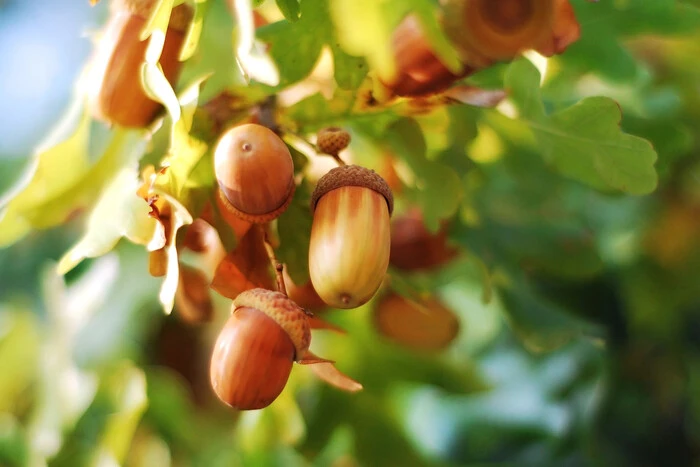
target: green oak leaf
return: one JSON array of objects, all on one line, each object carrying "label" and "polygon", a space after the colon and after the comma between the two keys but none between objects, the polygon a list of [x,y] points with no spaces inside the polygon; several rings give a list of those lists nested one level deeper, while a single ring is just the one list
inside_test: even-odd
[{"label": "green oak leaf", "polygon": [[211,186],[215,183],[210,144],[190,134],[193,126],[200,88],[207,78],[203,76],[186,89],[179,98],[179,104],[182,109],[182,118],[173,125],[170,153],[163,163],[167,169],[157,177],[153,188],[155,193],[164,198],[172,206],[171,237],[166,240],[167,269],[159,297],[166,313],[170,313],[173,307],[175,294],[179,280],[179,266],[176,242],[177,233],[180,228],[193,222],[194,216],[198,214],[210,198]]},{"label": "green oak leaf", "polygon": [[622,41],[626,38],[644,34],[667,35],[681,35],[697,30],[700,20],[700,9],[685,2],[679,2],[675,0],[646,0],[635,2],[572,2],[576,10],[577,18],[581,25],[581,38],[568,49],[566,53],[559,57],[563,69],[576,70],[581,73],[597,73],[609,79],[622,83],[633,81],[641,71],[640,65]]},{"label": "green oak leaf", "polygon": [[96,463],[113,463],[118,465],[124,462],[130,449],[134,435],[148,404],[146,389],[146,377],[142,370],[130,362],[125,361],[103,378],[101,385],[102,396],[110,402],[111,408],[105,425],[102,430],[97,448],[94,457]]},{"label": "green oak leaf", "polygon": [[622,132],[620,128],[621,110],[616,102],[606,97],[591,97],[563,110],[547,115],[540,94],[540,74],[533,64],[523,59],[513,63],[507,72],[505,83],[520,114],[520,119],[527,124],[534,135],[545,160],[565,176],[578,180],[598,189],[612,189],[639,195],[653,192],[657,185],[657,176],[654,166],[657,156],[651,144],[644,139]]},{"label": "green oak leaf", "polygon": [[277,252],[278,259],[284,264],[289,275],[295,284],[302,285],[309,281],[308,256],[311,229],[313,218],[309,207],[312,188],[308,183],[304,182],[299,186],[289,207],[278,219],[277,226],[280,239],[280,246]]},{"label": "green oak leaf", "polygon": [[499,290],[499,296],[504,305],[510,325],[529,350],[537,352],[550,351],[560,347],[576,336],[595,331],[593,326],[579,319],[557,304],[540,295],[531,286],[521,273],[514,271]]},{"label": "green oak leaf", "polygon": [[386,79],[390,79],[396,71],[394,55],[392,48],[392,31],[407,14],[415,14],[419,19],[427,41],[445,66],[454,72],[459,72],[462,66],[455,51],[438,25],[436,20],[437,10],[435,2],[431,0],[394,0],[379,2],[372,0],[334,0],[331,4],[331,14],[337,33],[339,45],[353,55],[365,57],[373,70]]},{"label": "green oak leaf", "polygon": [[158,177],[155,186],[156,190],[166,193],[175,198],[189,211],[196,215],[201,210],[208,199],[210,188],[214,183],[213,160],[211,152],[211,145],[191,133],[194,123],[195,114],[199,98],[199,92],[208,76],[204,76],[194,81],[179,97],[179,105],[182,109],[182,118],[174,124],[172,129],[170,153],[162,163],[167,169],[164,174]]},{"label": "green oak leaf", "polygon": [[94,207],[89,217],[84,237],[61,258],[58,265],[59,274],[65,274],[86,258],[92,258],[104,255],[115,247],[122,236],[137,244],[147,245],[154,236],[157,221],[149,215],[150,208],[144,199],[137,195],[137,190],[141,184],[137,163],[124,168],[116,174]]},{"label": "green oak leaf", "polygon": [[294,22],[282,21],[262,27],[258,30],[258,37],[270,45],[269,53],[279,68],[280,74],[280,88],[301,80],[308,76],[317,62],[324,47],[329,47],[333,55],[336,82],[341,89],[355,89],[361,84],[367,72],[367,66],[364,59],[348,54],[339,46],[329,13],[329,0],[301,0],[299,20]]},{"label": "green oak leaf", "polygon": [[143,131],[117,128],[111,135],[111,139],[104,152],[96,162],[91,164],[89,160],[89,149],[92,137],[89,117],[85,113],[74,133],[65,140],[38,154],[21,181],[4,199],[0,200],[0,246],[6,246],[18,240],[32,229],[46,229],[63,223],[74,213],[92,204],[102,189],[121,168],[138,160],[145,151],[146,143]]},{"label": "green oak leaf", "polygon": [[276,0],[276,4],[284,16],[288,21],[295,22],[299,19],[300,9],[299,0]]},{"label": "green oak leaf", "polygon": [[461,181],[457,173],[449,166],[426,159],[426,145],[422,130],[416,121],[408,118],[404,118],[392,124],[388,129],[386,134],[388,142],[392,148],[396,156],[402,159],[411,169],[416,178],[413,191],[405,196],[420,206],[423,213],[425,223],[428,229],[435,232],[439,229],[440,221],[453,215],[458,209],[462,195]]},{"label": "green oak leaf", "polygon": [[185,61],[192,57],[195,53],[199,44],[203,29],[204,19],[206,17],[210,4],[205,0],[194,0],[194,8],[195,8],[193,20],[188,29],[185,42],[180,52],[179,59],[181,61]]}]

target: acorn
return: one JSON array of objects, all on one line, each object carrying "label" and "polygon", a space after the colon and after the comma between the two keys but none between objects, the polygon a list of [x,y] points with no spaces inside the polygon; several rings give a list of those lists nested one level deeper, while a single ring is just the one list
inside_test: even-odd
[{"label": "acorn", "polygon": [[[142,87],[141,80],[141,67],[145,59],[145,54],[149,41],[141,41],[140,35],[157,0],[117,0],[112,2],[110,15],[92,59],[91,69],[88,76],[87,92],[90,111],[93,117],[109,124],[117,124],[125,127],[142,128],[148,126],[162,109],[162,105],[148,97]],[[172,10],[163,48],[159,63],[166,78],[171,86],[175,86],[182,66],[179,57],[193,13],[192,7],[186,4],[181,4]]]},{"label": "acorn", "polygon": [[277,398],[286,385],[294,362],[302,359],[307,353],[311,337],[307,316],[303,310],[283,293],[257,288],[241,293],[233,302],[232,313],[216,341],[211,359],[210,376],[212,387],[218,398],[231,407],[241,410],[253,410],[267,407]]},{"label": "acorn", "polygon": [[455,74],[444,65],[433,51],[430,45],[417,16],[412,14],[405,17],[395,30],[392,36],[392,46],[397,70],[395,78],[391,81],[382,83],[398,96],[411,96],[416,97],[438,93],[446,89],[457,80],[466,76],[474,70],[466,66],[461,73]]},{"label": "acorn", "polygon": [[337,308],[355,308],[369,301],[381,284],[389,264],[390,240],[390,217],[393,210],[393,196],[387,183],[373,171],[360,166],[350,165],[334,168],[320,179],[311,198],[313,217],[309,253],[309,269],[311,281],[316,291],[327,305]]},{"label": "acorn", "polygon": [[295,192],[294,167],[290,151],[280,137],[267,127],[251,123],[233,127],[224,133],[215,148],[214,156],[215,174],[219,185],[218,196],[220,202],[228,212],[246,221],[254,223],[266,223],[276,218],[286,210]]},{"label": "acorn", "polygon": [[391,241],[390,264],[394,267],[407,271],[428,270],[439,267],[456,257],[458,253],[458,249],[447,244],[447,224],[443,223],[437,233],[432,233],[426,228],[421,211],[417,209],[412,209],[403,215],[394,219],[391,228]]},{"label": "acorn", "polygon": [[544,41],[551,34],[554,16],[554,0],[444,0],[441,20],[445,33],[455,46],[463,62],[479,68],[488,66],[495,61],[511,60],[525,50],[534,48]]},{"label": "acorn", "polygon": [[398,344],[415,350],[428,351],[436,351],[444,349],[457,337],[460,327],[459,319],[450,309],[446,307],[437,299],[433,297],[413,301],[394,293],[390,293],[381,299],[373,311],[373,318],[377,331],[386,338]]}]

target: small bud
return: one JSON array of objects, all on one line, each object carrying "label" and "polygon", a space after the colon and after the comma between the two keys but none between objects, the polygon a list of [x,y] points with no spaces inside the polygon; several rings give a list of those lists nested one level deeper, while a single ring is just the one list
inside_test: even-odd
[{"label": "small bud", "polygon": [[339,152],[348,147],[351,139],[350,134],[346,131],[339,128],[331,127],[320,130],[317,135],[317,146],[320,151],[326,154],[333,155],[338,155]]}]

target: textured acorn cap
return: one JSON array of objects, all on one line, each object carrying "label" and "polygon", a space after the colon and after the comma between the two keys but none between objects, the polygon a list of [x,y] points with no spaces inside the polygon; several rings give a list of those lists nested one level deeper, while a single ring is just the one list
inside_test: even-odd
[{"label": "textured acorn cap", "polygon": [[317,147],[324,153],[332,155],[337,155],[339,152],[348,147],[351,140],[350,134],[346,131],[340,128],[334,127],[326,128],[319,131],[317,135]]},{"label": "textured acorn cap", "polygon": [[[111,10],[114,12],[122,12],[127,11],[133,15],[139,16],[145,19],[149,19],[157,0],[113,0],[111,4]],[[182,32],[186,31],[194,15],[194,11],[190,5],[184,3],[173,8],[171,14],[168,26],[171,29]]]},{"label": "textured acorn cap", "polygon": [[390,216],[393,211],[393,195],[391,190],[387,183],[382,177],[372,170],[356,165],[348,165],[334,168],[327,173],[319,180],[311,197],[311,209],[314,211],[318,202],[323,195],[335,189],[347,186],[352,186],[365,187],[373,190],[382,195],[386,199]]},{"label": "textured acorn cap", "polygon": [[255,224],[263,224],[274,220],[287,210],[292,200],[296,189],[296,185],[292,183],[290,191],[286,199],[282,205],[270,212],[261,214],[249,214],[238,209],[230,202],[221,188],[218,189],[218,196],[225,209],[232,214],[242,220]]},{"label": "textured acorn cap", "polygon": [[282,293],[260,288],[256,288],[241,293],[233,300],[234,310],[240,307],[247,307],[254,308],[262,312],[274,320],[287,332],[295,347],[295,361],[303,358],[308,350],[311,338],[310,329],[307,316],[303,309]]}]

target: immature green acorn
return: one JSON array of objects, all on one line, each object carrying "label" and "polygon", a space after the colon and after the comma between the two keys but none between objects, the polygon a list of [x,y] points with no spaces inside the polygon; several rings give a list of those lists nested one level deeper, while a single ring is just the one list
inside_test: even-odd
[{"label": "immature green acorn", "polygon": [[[91,68],[88,78],[88,98],[90,110],[93,117],[111,124],[139,128],[148,126],[162,109],[162,105],[146,96],[141,83],[141,68],[149,41],[140,41],[140,36],[157,0],[114,0],[111,5],[111,12],[91,61]],[[185,40],[186,31],[193,16],[193,9],[185,3],[173,8],[171,15],[159,63],[168,82],[174,86],[178,78],[182,64],[179,60],[179,54]]]},{"label": "immature green acorn", "polygon": [[311,281],[316,291],[326,304],[336,308],[355,308],[369,301],[381,285],[389,263],[390,245],[390,217],[393,210],[393,196],[387,182],[373,171],[359,166],[350,165],[334,168],[320,179],[311,199],[311,207],[314,211],[309,252],[309,269]]}]

